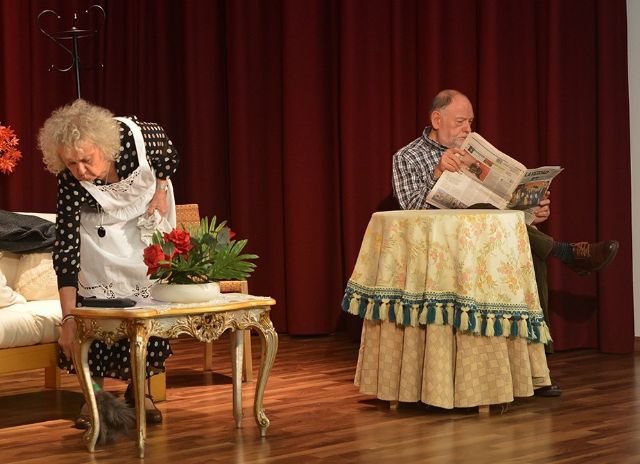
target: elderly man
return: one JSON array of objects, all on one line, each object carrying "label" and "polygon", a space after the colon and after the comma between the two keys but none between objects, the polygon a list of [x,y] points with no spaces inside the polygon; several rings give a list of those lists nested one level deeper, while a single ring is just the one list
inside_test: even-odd
[{"label": "elderly man", "polygon": [[[459,171],[464,153],[460,146],[470,132],[474,116],[472,104],[464,94],[455,90],[443,90],[437,94],[433,101],[430,111],[430,125],[425,128],[421,136],[397,152],[393,158],[393,186],[394,194],[402,209],[426,209],[433,207],[426,202],[426,197],[444,171]],[[559,259],[579,275],[585,275],[603,268],[613,260],[620,244],[613,240],[594,243],[581,242],[575,243],[559,242],[538,230],[535,226],[528,226],[528,231],[541,307],[548,325],[548,295],[546,259],[550,255]],[[536,206],[534,224],[538,224],[548,219],[550,212],[550,201],[547,196]],[[537,396],[559,396],[562,392],[556,384],[535,390]]]}]

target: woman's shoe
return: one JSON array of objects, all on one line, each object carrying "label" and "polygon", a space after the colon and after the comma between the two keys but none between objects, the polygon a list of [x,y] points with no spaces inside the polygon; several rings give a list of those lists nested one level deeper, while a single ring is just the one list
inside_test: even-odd
[{"label": "woman's shoe", "polygon": [[90,427],[90,420],[89,416],[88,416],[81,414],[75,419],[74,426],[75,428],[81,430],[88,430]]},{"label": "woman's shoe", "polygon": [[[145,408],[146,424],[158,424],[162,423],[163,419],[161,411],[156,407],[153,401],[152,395],[148,394],[145,394]],[[133,385],[130,383],[127,387],[125,394],[125,399],[127,403],[131,408],[135,407],[135,402],[133,389]]]},{"label": "woman's shoe", "polygon": [[[161,411],[156,407],[154,403],[151,395],[144,395],[149,401],[145,401],[145,408],[146,424],[158,424],[162,423],[163,419]],[[150,407],[147,407],[148,403],[150,403]]]},{"label": "woman's shoe", "polygon": [[74,425],[76,429],[84,430],[88,430],[90,427],[91,421],[90,423],[90,418],[86,404],[83,402],[79,413],[75,420]]}]

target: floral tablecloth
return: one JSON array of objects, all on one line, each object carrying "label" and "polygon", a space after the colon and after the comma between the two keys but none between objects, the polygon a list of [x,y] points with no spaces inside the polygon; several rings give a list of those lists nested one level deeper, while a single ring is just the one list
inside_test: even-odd
[{"label": "floral tablecloth", "polygon": [[442,407],[464,407],[510,402],[516,396],[531,396],[534,388],[551,384],[543,347],[550,337],[539,302],[526,226],[521,212],[486,210],[383,211],[373,215],[366,231],[358,258],[343,299],[343,310],[365,319],[356,376],[360,391],[386,400],[419,401]]}]

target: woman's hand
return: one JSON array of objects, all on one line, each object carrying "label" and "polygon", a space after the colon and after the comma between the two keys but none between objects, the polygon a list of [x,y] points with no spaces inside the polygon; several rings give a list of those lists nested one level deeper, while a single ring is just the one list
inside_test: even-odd
[{"label": "woman's hand", "polygon": [[76,330],[76,321],[72,318],[68,318],[61,327],[60,335],[58,340],[58,344],[59,344],[65,356],[70,360],[72,359],[72,352],[73,340],[75,336]]},{"label": "woman's hand", "polygon": [[534,219],[532,224],[537,224],[541,223],[545,221],[549,218],[551,212],[550,209],[550,191],[547,191],[543,200],[540,201],[538,205],[534,210]]},{"label": "woman's hand", "polygon": [[160,187],[166,185],[167,181],[158,181],[158,187],[155,192],[147,208],[147,215],[151,215],[155,212],[153,211],[157,209],[161,216],[165,217],[168,211],[167,200],[167,191]]},{"label": "woman's hand", "polygon": [[[72,345],[76,330],[76,324],[74,318],[67,318],[64,322],[61,327],[58,343],[61,347],[64,354],[70,361],[71,359]],[[76,307],[77,289],[74,287],[63,287],[59,289],[60,301],[63,317],[71,313],[71,310]]]}]

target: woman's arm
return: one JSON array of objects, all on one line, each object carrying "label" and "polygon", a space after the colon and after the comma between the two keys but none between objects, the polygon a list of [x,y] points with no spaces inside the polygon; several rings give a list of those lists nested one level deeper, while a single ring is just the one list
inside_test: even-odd
[{"label": "woman's arm", "polygon": [[57,176],[58,197],[56,215],[56,238],[53,251],[53,263],[58,283],[58,288],[67,287],[77,287],[78,275],[80,268],[80,208],[87,200],[88,193],[68,171],[64,171]]},{"label": "woman's arm", "polygon": [[147,214],[152,214],[156,208],[162,216],[166,215],[168,208],[166,197],[167,197],[168,184],[169,178],[176,173],[179,162],[179,155],[173,144],[160,125],[153,123],[138,122],[141,129],[146,148],[148,160],[156,176],[156,190],[153,197],[148,206],[147,210]]},{"label": "woman's arm", "polygon": [[60,302],[62,310],[62,314],[63,320],[59,337],[58,342],[67,358],[71,360],[71,354],[73,339],[76,329],[76,324],[73,318],[66,318],[64,317],[71,314],[71,310],[76,307],[77,288],[73,287],[63,287],[59,289]]}]

